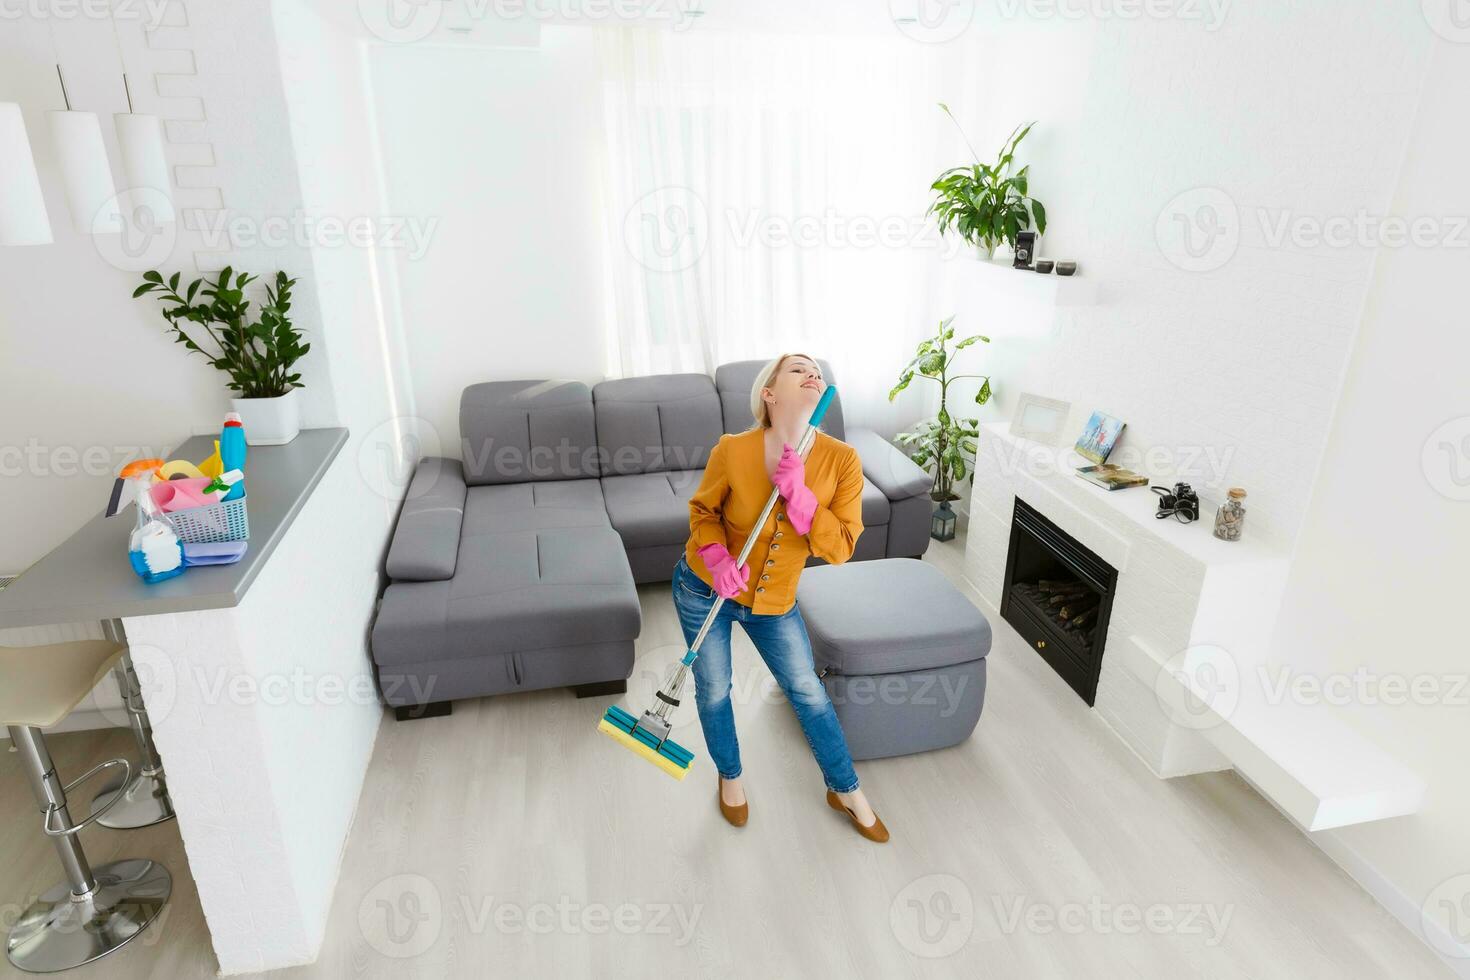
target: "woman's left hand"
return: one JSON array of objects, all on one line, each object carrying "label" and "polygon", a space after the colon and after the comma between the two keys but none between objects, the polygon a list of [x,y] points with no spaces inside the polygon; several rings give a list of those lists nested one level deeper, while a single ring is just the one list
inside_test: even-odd
[{"label": "woman's left hand", "polygon": [[772,477],[773,483],[786,501],[786,512],[795,531],[800,534],[806,534],[810,529],[817,505],[816,495],[805,485],[804,464],[800,457],[789,444],[783,443],[783,452]]}]

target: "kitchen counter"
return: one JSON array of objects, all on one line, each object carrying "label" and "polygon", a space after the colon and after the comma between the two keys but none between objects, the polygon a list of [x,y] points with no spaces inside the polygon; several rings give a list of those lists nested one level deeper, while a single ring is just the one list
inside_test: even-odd
[{"label": "kitchen counter", "polygon": [[[249,549],[242,560],[230,565],[193,567],[180,576],[153,585],[145,582],[133,572],[127,558],[127,539],[136,522],[131,507],[111,519],[100,513],[0,592],[0,628],[46,625],[223,608],[237,606],[348,438],[346,428],[305,429],[289,445],[250,447],[247,458],[247,506],[250,525]],[[200,461],[213,451],[213,437],[197,436],[180,445],[168,457]]]}]

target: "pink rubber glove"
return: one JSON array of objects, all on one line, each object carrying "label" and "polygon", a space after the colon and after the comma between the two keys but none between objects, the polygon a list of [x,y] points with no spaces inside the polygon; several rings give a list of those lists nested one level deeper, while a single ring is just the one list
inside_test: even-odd
[{"label": "pink rubber glove", "polygon": [[717,594],[726,599],[730,599],[746,591],[750,571],[748,565],[736,566],[735,560],[728,552],[725,546],[716,542],[706,545],[697,552],[714,578],[714,586]]},{"label": "pink rubber glove", "polygon": [[799,534],[808,534],[818,503],[815,495],[804,483],[804,465],[800,457],[790,445],[783,443],[783,453],[772,477],[773,482],[786,502],[786,512],[793,528]]}]

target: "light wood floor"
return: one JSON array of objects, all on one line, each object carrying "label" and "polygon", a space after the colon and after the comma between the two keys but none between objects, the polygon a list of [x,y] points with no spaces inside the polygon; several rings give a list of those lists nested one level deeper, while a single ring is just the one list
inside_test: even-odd
[{"label": "light wood floor", "polygon": [[[754,650],[737,630],[736,708],[751,805],[748,827],[728,828],[716,810],[714,780],[690,704],[674,737],[698,753],[695,771],[681,785],[594,732],[608,698],[577,701],[563,690],[458,703],[451,717],[399,724],[386,717],[351,836],[320,960],[281,977],[807,977],[1166,978],[1449,977],[1443,965],[1238,777],[1225,773],[1159,782],[1003,623],[997,623],[985,711],[974,737],[949,751],[857,764],[866,789],[894,836],[884,847],[864,842],[824,805],[821,779],[788,707],[773,694]],[[150,855],[175,870],[175,895],[164,927],[79,976],[176,978],[210,977],[215,967],[175,825],[127,834],[92,829],[83,838],[94,861]],[[0,903],[15,903],[58,878],[13,755],[0,755]],[[666,583],[640,588],[645,622],[631,692],[618,702],[640,711],[667,664],[683,651]],[[129,747],[124,732],[60,734],[50,742],[59,765],[74,773]],[[964,538],[931,548],[928,557],[958,583]]]}]

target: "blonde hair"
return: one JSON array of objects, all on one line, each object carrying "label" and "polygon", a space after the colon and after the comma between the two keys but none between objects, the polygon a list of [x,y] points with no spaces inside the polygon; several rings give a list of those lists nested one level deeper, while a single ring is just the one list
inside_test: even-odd
[{"label": "blonde hair", "polygon": [[816,358],[804,353],[796,352],[788,352],[780,355],[765,365],[757,375],[750,394],[750,406],[754,421],[746,431],[769,428],[771,424],[768,407],[762,396],[763,389],[770,386],[785,360],[791,357],[804,357],[820,368]]}]

